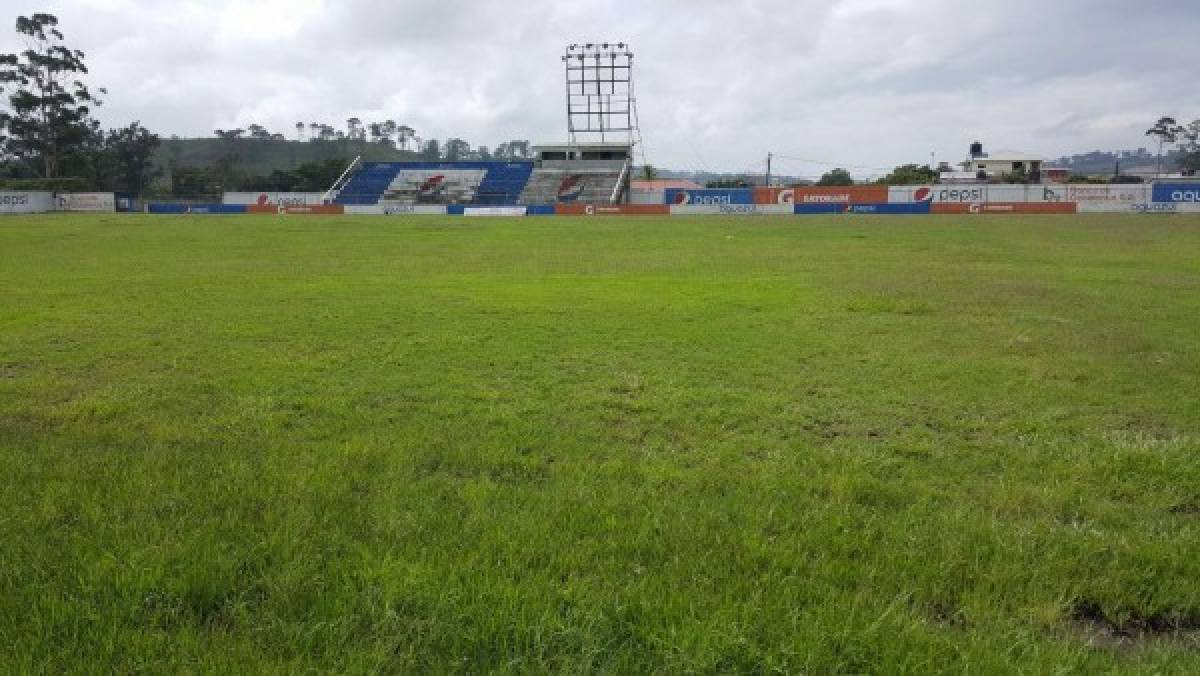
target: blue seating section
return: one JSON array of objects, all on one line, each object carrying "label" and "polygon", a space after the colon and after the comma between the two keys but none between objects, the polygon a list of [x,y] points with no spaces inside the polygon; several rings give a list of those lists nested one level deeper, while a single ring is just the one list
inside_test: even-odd
[{"label": "blue seating section", "polygon": [[484,206],[505,206],[516,205],[533,171],[533,162],[414,162],[410,163],[365,163],[347,182],[338,194],[335,203],[345,205],[377,205],[401,171],[486,171],[474,194],[470,204]]},{"label": "blue seating section", "polygon": [[398,173],[400,165],[393,163],[365,163],[363,167],[350,178],[339,193],[335,203],[346,205],[373,205],[377,203],[384,192]]}]

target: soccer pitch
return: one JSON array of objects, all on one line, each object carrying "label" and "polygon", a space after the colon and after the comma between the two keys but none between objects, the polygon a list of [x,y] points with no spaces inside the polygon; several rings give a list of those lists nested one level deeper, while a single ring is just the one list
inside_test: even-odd
[{"label": "soccer pitch", "polygon": [[909,672],[1200,671],[1200,216],[640,218],[153,217],[149,215],[0,217],[0,670],[5,672],[214,671]]}]

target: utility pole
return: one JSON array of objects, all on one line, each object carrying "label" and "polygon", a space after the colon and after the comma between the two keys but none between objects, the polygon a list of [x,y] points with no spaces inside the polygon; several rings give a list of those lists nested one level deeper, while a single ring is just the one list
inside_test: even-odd
[{"label": "utility pole", "polygon": [[765,186],[769,188],[771,184],[770,182],[772,170],[772,165],[773,153],[768,152],[767,156],[766,169]]}]

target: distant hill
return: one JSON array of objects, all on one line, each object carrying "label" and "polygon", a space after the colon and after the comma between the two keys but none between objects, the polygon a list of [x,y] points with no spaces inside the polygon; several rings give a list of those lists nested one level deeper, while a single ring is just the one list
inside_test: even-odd
[{"label": "distant hill", "polygon": [[[1158,165],[1158,156],[1144,147],[1136,150],[1104,151],[1095,151],[1062,157],[1051,162],[1052,165],[1070,169],[1074,174],[1087,175],[1113,175],[1119,165],[1120,172],[1125,173],[1133,171],[1153,171]],[[1164,153],[1162,167],[1166,170],[1176,170],[1181,154],[1175,151]]]},{"label": "distant hill", "polygon": [[164,139],[155,156],[155,164],[167,175],[173,167],[194,168],[210,167],[222,161],[232,161],[244,174],[265,175],[277,169],[292,169],[302,164],[337,159],[351,160],[360,154],[364,161],[403,161],[420,159],[416,152],[398,150],[388,145],[358,140],[340,140],[301,142],[297,141],[243,138],[238,139],[205,138],[187,139]]}]

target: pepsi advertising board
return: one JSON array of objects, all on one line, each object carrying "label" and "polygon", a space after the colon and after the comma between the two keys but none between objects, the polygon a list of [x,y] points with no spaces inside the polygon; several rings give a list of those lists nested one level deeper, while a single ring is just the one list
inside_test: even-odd
[{"label": "pepsi advertising board", "polygon": [[1178,183],[1165,183],[1157,182],[1153,184],[1152,201],[1158,203],[1200,203],[1200,182]]},{"label": "pepsi advertising board", "polygon": [[978,185],[954,186],[894,186],[889,189],[888,201],[894,203],[948,202],[975,203],[988,201],[987,186]]},{"label": "pepsi advertising board", "polygon": [[747,205],[754,204],[754,191],[748,188],[744,189],[689,189],[669,188],[664,191],[665,203],[669,205],[721,206],[726,205]]}]

